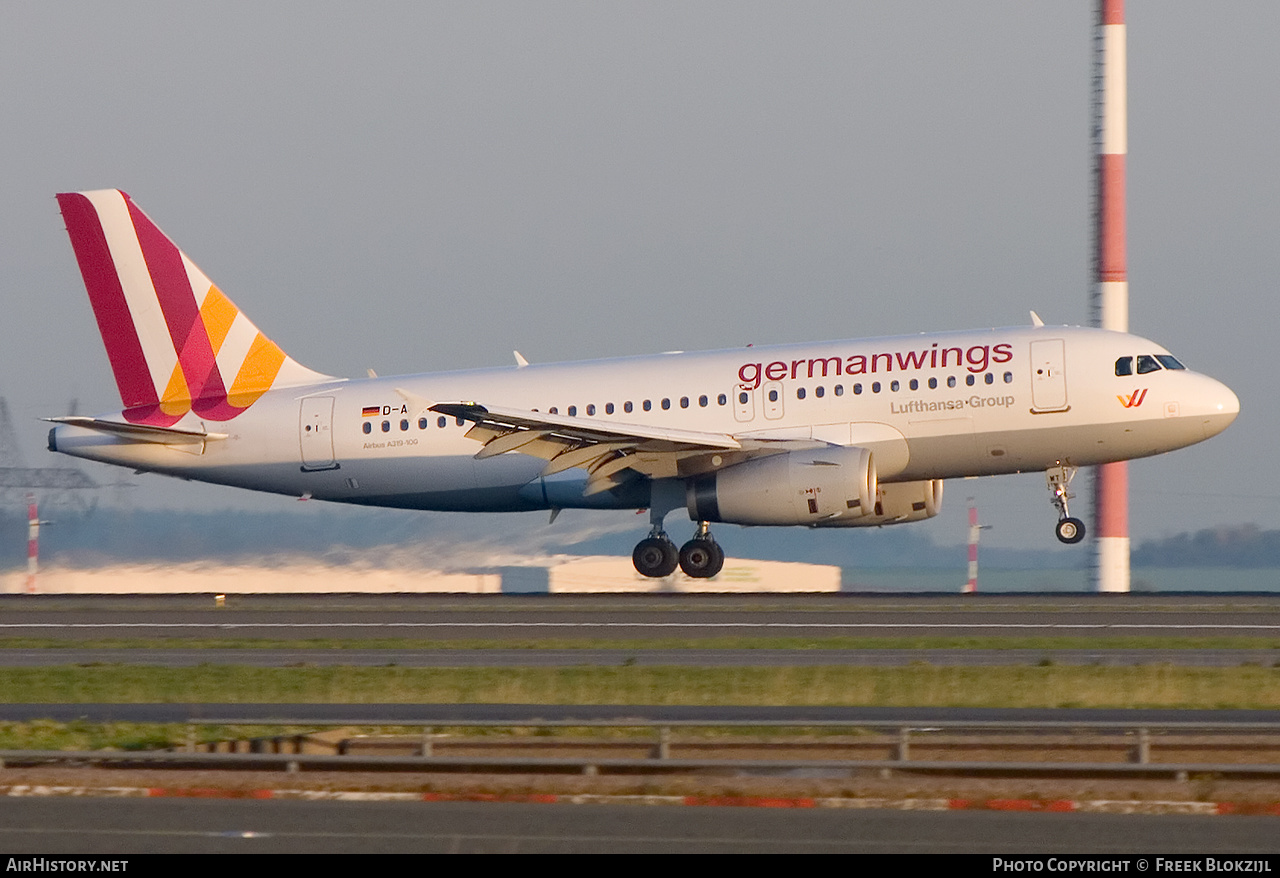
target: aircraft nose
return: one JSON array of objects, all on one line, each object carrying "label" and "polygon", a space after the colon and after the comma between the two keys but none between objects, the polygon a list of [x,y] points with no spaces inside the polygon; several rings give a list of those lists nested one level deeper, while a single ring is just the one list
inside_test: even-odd
[{"label": "aircraft nose", "polygon": [[1239,399],[1231,389],[1221,382],[1213,381],[1214,386],[1210,398],[1209,412],[1204,424],[1206,438],[1216,435],[1226,429],[1238,416],[1240,409]]}]

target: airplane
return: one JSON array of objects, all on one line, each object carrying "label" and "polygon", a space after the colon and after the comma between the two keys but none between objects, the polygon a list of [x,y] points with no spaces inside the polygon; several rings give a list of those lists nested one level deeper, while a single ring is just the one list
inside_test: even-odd
[{"label": "airplane", "polygon": [[[1092,328],[1048,326],[1033,313],[1031,326],[532,365],[516,352],[513,366],[393,377],[339,378],[310,370],[282,351],[121,190],[58,194],[57,198],[124,406],[105,415],[53,417],[47,447],[58,453],[181,478],[334,502],[414,509],[491,512],[576,509],[648,509],[650,529],[633,551],[634,567],[644,577],[715,577],[726,556],[709,531],[712,522],[759,526],[866,527],[917,521],[938,515],[946,478],[1043,471],[1058,517],[1055,536],[1068,545],[1084,539],[1084,523],[1069,513],[1069,484],[1077,468],[1155,455],[1203,441],[1226,429],[1239,413],[1239,399],[1226,385],[1186,367],[1161,345],[1135,335]],[[666,515],[683,507],[696,528],[679,549],[663,529]]]}]

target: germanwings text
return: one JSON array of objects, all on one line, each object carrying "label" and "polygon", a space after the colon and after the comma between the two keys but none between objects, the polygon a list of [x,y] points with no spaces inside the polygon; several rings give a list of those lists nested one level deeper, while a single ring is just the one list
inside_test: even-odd
[{"label": "germanwings text", "polygon": [[846,357],[836,356],[743,364],[738,371],[738,377],[743,389],[757,389],[764,380],[772,381],[836,377],[840,376],[915,371],[961,366],[973,373],[983,372],[993,364],[1009,363],[1013,357],[1012,345],[1005,343],[994,345],[976,345],[966,348],[941,346],[934,342],[929,349],[854,355]]}]

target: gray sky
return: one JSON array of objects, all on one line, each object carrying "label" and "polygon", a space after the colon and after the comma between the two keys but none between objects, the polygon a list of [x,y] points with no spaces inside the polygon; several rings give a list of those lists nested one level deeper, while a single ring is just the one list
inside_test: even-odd
[{"label": "gray sky", "polygon": [[[29,463],[50,466],[37,416],[61,413],[74,395],[84,411],[107,411],[119,402],[53,195],[75,189],[123,187],[282,348],[313,369],[352,376],[509,364],[513,347],[535,361],[1019,324],[1033,307],[1050,323],[1087,323],[1092,2],[705,3],[6,3],[0,15],[0,193],[0,275],[7,318],[0,325],[0,389],[16,415]],[[1131,466],[1134,539],[1247,520],[1280,528],[1273,365],[1280,222],[1279,3],[1129,0],[1129,260],[1132,328],[1233,387],[1243,402],[1237,424],[1209,443]],[[925,525],[941,542],[964,539],[966,497],[978,497],[992,544],[1057,547],[1042,475],[950,483],[943,516]],[[145,476],[133,492],[134,504],[296,509],[296,503]]]}]

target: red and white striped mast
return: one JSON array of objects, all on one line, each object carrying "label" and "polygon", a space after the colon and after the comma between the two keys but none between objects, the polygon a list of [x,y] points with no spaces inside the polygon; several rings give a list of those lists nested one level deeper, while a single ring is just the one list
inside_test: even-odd
[{"label": "red and white striped mast", "polygon": [[[1091,318],[1093,326],[1123,332],[1128,332],[1128,290],[1126,256],[1125,178],[1127,149],[1126,38],[1123,0],[1097,0],[1094,46],[1095,229],[1094,248],[1095,281],[1091,298]],[[1128,470],[1125,461],[1097,466],[1094,481],[1095,539],[1094,589],[1100,592],[1128,592],[1130,588],[1130,543],[1128,523]]]},{"label": "red and white striped mast", "polygon": [[33,494],[28,494],[28,570],[25,590],[27,594],[35,594],[37,590],[38,558],[38,538],[40,521],[38,517],[36,500]]},{"label": "red and white striped mast", "polygon": [[981,528],[978,523],[978,510],[971,502],[969,509],[968,568],[968,580],[961,593],[971,594],[977,592],[978,568],[978,547]]}]

